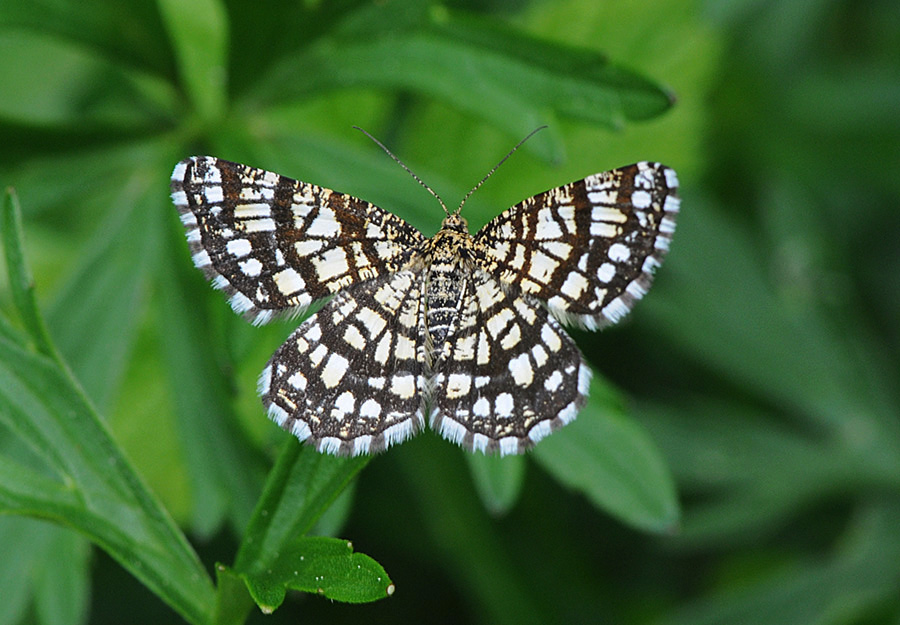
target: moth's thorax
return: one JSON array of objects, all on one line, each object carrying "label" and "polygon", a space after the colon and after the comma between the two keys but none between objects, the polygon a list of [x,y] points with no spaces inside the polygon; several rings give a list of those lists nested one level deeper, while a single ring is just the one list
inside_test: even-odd
[{"label": "moth's thorax", "polygon": [[469,233],[465,219],[457,215],[451,215],[444,219],[441,229],[431,238],[423,241],[419,248],[417,256],[412,262],[419,267],[432,269],[437,265],[455,266],[460,263],[470,268],[475,245],[474,239]]},{"label": "moth's thorax", "polygon": [[422,245],[419,263],[424,272],[425,282],[424,289],[426,313],[426,322],[430,347],[429,352],[440,350],[448,336],[453,332],[458,318],[463,297],[470,284],[474,263],[475,244],[473,237],[469,234],[466,220],[456,213],[445,218],[440,231]]}]

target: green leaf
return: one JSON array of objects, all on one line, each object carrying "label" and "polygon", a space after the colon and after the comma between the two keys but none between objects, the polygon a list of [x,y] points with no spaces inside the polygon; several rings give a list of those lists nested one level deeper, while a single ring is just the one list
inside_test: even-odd
[{"label": "green leaf", "polygon": [[884,417],[890,409],[889,383],[876,363],[864,369],[854,353],[865,339],[854,332],[854,324],[847,324],[846,332],[833,332],[821,306],[792,307],[775,291],[757,252],[760,245],[747,229],[723,217],[702,198],[693,198],[691,208],[679,222],[679,240],[703,240],[703,246],[675,244],[665,270],[670,277],[654,285],[654,296],[641,304],[641,314],[672,341],[697,358],[712,371],[772,401],[816,417],[818,427],[825,426],[839,431],[849,426],[879,429],[883,435],[875,438],[875,445],[890,447],[895,455],[900,447],[900,437],[895,420]]},{"label": "green leaf", "polygon": [[210,622],[215,625],[243,625],[255,603],[242,576],[223,564],[217,562],[216,567],[217,589],[217,597],[214,615]]},{"label": "green leaf", "polygon": [[70,625],[87,621],[90,602],[90,571],[91,551],[90,544],[77,534],[57,527],[49,527],[46,556],[41,562],[41,566],[36,570],[35,591],[35,610],[42,625]]},{"label": "green leaf", "polygon": [[[129,66],[152,68],[153,72],[164,73],[168,68],[168,57],[161,53],[160,43],[164,41],[165,35],[155,3],[151,0],[137,0],[129,3],[127,11],[121,11],[122,5],[118,0],[93,0],[89,3],[48,1],[40,0],[40,3],[24,2],[0,2],[0,23],[4,29],[41,32],[53,36],[56,40],[73,42],[86,49],[96,50],[108,58],[114,58]],[[20,63],[23,59],[14,59]]]},{"label": "green leaf", "polygon": [[301,537],[289,542],[270,567],[258,574],[245,576],[252,596],[264,613],[270,613],[279,607],[283,601],[287,589],[299,590],[319,595],[332,600],[353,603],[371,602],[392,595],[395,587],[384,570],[376,561],[366,555],[353,552],[352,544],[344,540],[325,537]]},{"label": "green leaf", "polygon": [[[32,515],[74,527],[100,546],[191,623],[204,623],[213,608],[213,588],[201,562],[167,513],[146,488],[117,445],[68,369],[56,358],[28,350],[21,343],[0,339],[0,421],[45,463],[56,479],[45,477],[0,455],[0,512]],[[26,268],[15,263],[8,263],[11,284],[28,284]],[[2,224],[14,224],[19,217],[12,202],[4,202]],[[22,250],[15,228],[4,227],[3,240],[15,250]]]},{"label": "green leaf", "polygon": [[657,532],[672,532],[679,520],[679,510],[674,482],[660,453],[645,430],[623,414],[621,403],[612,387],[595,374],[592,380],[588,403],[573,423],[540,443],[532,454],[542,466],[562,483],[585,494],[593,503],[627,523],[641,529]]},{"label": "green leaf", "polygon": [[21,219],[21,212],[15,192],[10,188],[4,193],[3,210],[0,219],[0,225],[10,287],[18,313],[31,339],[42,354],[54,357],[55,352],[42,317],[38,312],[34,289],[33,278],[26,264],[22,247],[23,237]]},{"label": "green leaf", "polygon": [[218,0],[156,0],[175,51],[182,82],[196,113],[203,122],[210,124],[217,122],[225,111],[227,102],[228,15],[225,6]]},{"label": "green leaf", "polygon": [[28,590],[31,580],[28,575],[23,574],[35,561],[35,553],[32,547],[40,540],[34,540],[35,529],[40,530],[45,528],[36,527],[32,520],[15,518],[0,518],[0,544],[4,545],[2,563],[0,563],[0,586],[4,593],[4,599],[0,604],[0,623],[16,624],[21,622],[26,612],[29,595]]},{"label": "green leaf", "polygon": [[5,471],[3,477],[3,511],[47,518],[75,527],[109,552],[115,559],[190,621],[199,624],[212,602],[212,588],[200,562],[172,521],[140,481],[81,392],[52,361],[0,339],[0,420],[46,460],[67,486],[60,484],[51,489],[45,478],[39,481],[18,471]]},{"label": "green leaf", "polygon": [[[133,174],[111,203],[109,213],[86,244],[86,251],[78,256],[80,262],[58,292],[47,312],[47,323],[52,330],[56,345],[84,388],[97,406],[107,409],[124,373],[141,316],[142,302],[147,293],[149,272],[156,267],[159,250],[161,199],[155,184],[156,179]],[[84,332],[85,327],[92,327],[92,332]]]},{"label": "green leaf", "polygon": [[[472,18],[439,14],[430,28],[359,37],[345,37],[341,31],[284,60],[259,87],[253,98],[276,101],[307,98],[311,94],[342,87],[360,86],[408,90],[421,93],[483,119],[519,139],[555,114],[619,128],[627,121],[656,117],[672,105],[671,94],[636,74],[609,64],[601,55],[545,42]],[[546,158],[559,159],[560,145],[552,143],[553,133],[542,133],[527,144]]]},{"label": "green leaf", "polygon": [[[181,225],[165,229],[165,254],[168,259],[182,258],[159,276],[157,305],[161,325],[159,335],[177,418],[177,426],[183,447],[189,452],[184,455],[191,483],[193,524],[200,535],[214,534],[226,518],[230,518],[239,533],[247,526],[265,477],[264,460],[261,453],[253,447],[238,423],[232,399],[232,385],[215,347],[215,341],[221,339],[221,332],[214,332],[205,303],[218,297],[190,263]],[[174,208],[167,207],[171,221],[176,221]],[[265,415],[261,406],[256,402],[260,419]]]},{"label": "green leaf", "polygon": [[274,468],[270,471],[264,492],[260,498],[235,560],[234,570],[252,580],[266,574],[275,564],[292,542],[309,531],[355,476],[369,461],[369,457],[337,457],[319,453],[311,447],[300,445],[294,438],[286,436],[281,452]]},{"label": "green leaf", "polygon": [[466,458],[477,491],[486,508],[492,515],[500,516],[506,513],[514,506],[520,495],[524,482],[526,461],[524,456],[511,456],[501,457],[496,455],[466,454]]},{"label": "green leaf", "polygon": [[900,539],[896,530],[896,521],[900,508],[895,500],[882,499],[862,505],[852,519],[838,547],[824,557],[806,558],[800,562],[768,571],[754,579],[741,579],[738,583],[726,584],[695,601],[685,603],[659,621],[664,625],[712,625],[720,623],[738,623],[750,625],[814,625],[824,623],[854,623],[867,622],[885,606],[895,602],[897,585],[900,581]]},{"label": "green leaf", "polygon": [[[511,548],[496,522],[490,518],[472,488],[459,447],[442,440],[431,431],[391,452],[408,493],[403,497],[417,502],[415,508],[422,511],[422,523],[400,520],[406,527],[415,528],[417,549],[431,545],[435,560],[459,586],[476,613],[483,615],[483,622],[520,625],[552,622],[551,617],[535,589],[548,587],[541,575],[533,576],[534,571],[521,565],[523,551],[525,560],[534,555],[530,547],[531,535]],[[396,516],[389,513],[387,522],[381,525],[387,532],[399,526]],[[535,534],[556,534],[556,529],[541,525]]]},{"label": "green leaf", "polygon": [[[3,601],[0,607],[0,623],[18,624],[25,621],[16,616],[30,609],[38,615],[38,622],[44,625],[73,625],[87,621],[90,596],[89,580],[90,544],[79,535],[67,528],[44,522],[4,515],[0,519],[0,543],[4,549],[0,564],[0,586],[3,590]],[[0,485],[0,501],[5,498]],[[27,607],[30,600],[32,608]]]},{"label": "green leaf", "polygon": [[0,92],[0,120],[31,126],[64,128],[77,134],[95,134],[99,131],[133,131],[158,126],[161,121],[171,119],[175,109],[175,94],[169,85],[158,78],[121,65],[115,57],[98,56],[94,51],[40,32],[0,30],[0,58],[17,60],[0,64],[0,83],[8,86]]}]

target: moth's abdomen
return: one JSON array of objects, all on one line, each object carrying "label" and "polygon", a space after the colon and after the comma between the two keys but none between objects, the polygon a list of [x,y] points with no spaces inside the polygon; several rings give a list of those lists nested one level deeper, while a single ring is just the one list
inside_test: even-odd
[{"label": "moth's abdomen", "polygon": [[427,284],[426,301],[426,323],[432,345],[436,350],[440,350],[458,319],[461,305],[468,280],[467,277],[457,263],[441,263],[430,266]]}]

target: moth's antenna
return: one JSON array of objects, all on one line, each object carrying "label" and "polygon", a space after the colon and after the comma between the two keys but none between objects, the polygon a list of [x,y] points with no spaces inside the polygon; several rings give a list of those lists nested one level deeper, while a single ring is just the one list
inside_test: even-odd
[{"label": "moth's antenna", "polygon": [[379,146],[384,151],[408,173],[438,201],[449,218],[450,214],[445,204],[438,194],[422,180],[396,156],[380,141],[368,132],[357,126],[353,126],[353,128],[360,131]]},{"label": "moth's antenna", "polygon": [[488,180],[503,163],[512,156],[514,152],[518,150],[523,144],[539,131],[548,127],[547,125],[543,125],[534,129],[517,144],[489,171],[487,175],[472,188],[465,196],[459,205],[454,214],[459,214],[463,206],[469,197]]}]

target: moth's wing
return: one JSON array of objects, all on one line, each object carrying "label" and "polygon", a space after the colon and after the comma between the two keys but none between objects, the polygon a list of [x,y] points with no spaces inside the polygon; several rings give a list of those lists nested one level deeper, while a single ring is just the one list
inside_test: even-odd
[{"label": "moth's wing", "polygon": [[483,268],[500,279],[505,286],[543,301],[557,318],[564,322],[596,329],[619,321],[648,290],[654,273],[668,250],[679,208],[678,181],[674,170],[658,163],[641,162],[636,164],[591,176],[535,196],[509,209],[492,220],[475,236],[476,242],[484,251]]},{"label": "moth's wing", "polygon": [[341,455],[354,455],[378,452],[413,435],[424,426],[425,380],[423,376],[424,344],[421,278],[412,271],[401,271],[341,291],[319,311],[304,322],[275,353],[260,377],[259,391],[270,417],[280,425],[320,451]]},{"label": "moth's wing", "polygon": [[523,452],[545,436],[574,419],[586,400],[591,374],[577,347],[548,309],[529,296],[508,293],[497,280],[483,272],[475,272],[464,294],[459,317],[442,349],[435,355],[432,412],[429,425],[444,437],[468,449],[486,452],[498,451],[503,455]]},{"label": "moth's wing", "polygon": [[266,323],[275,316],[300,314],[314,300],[330,295],[349,285],[397,271],[423,238],[416,229],[403,220],[365,201],[318,186],[301,182],[270,172],[202,155],[184,160],[174,168],[171,184],[172,197],[186,228],[194,262],[217,287],[226,291],[233,308],[255,324]]}]

